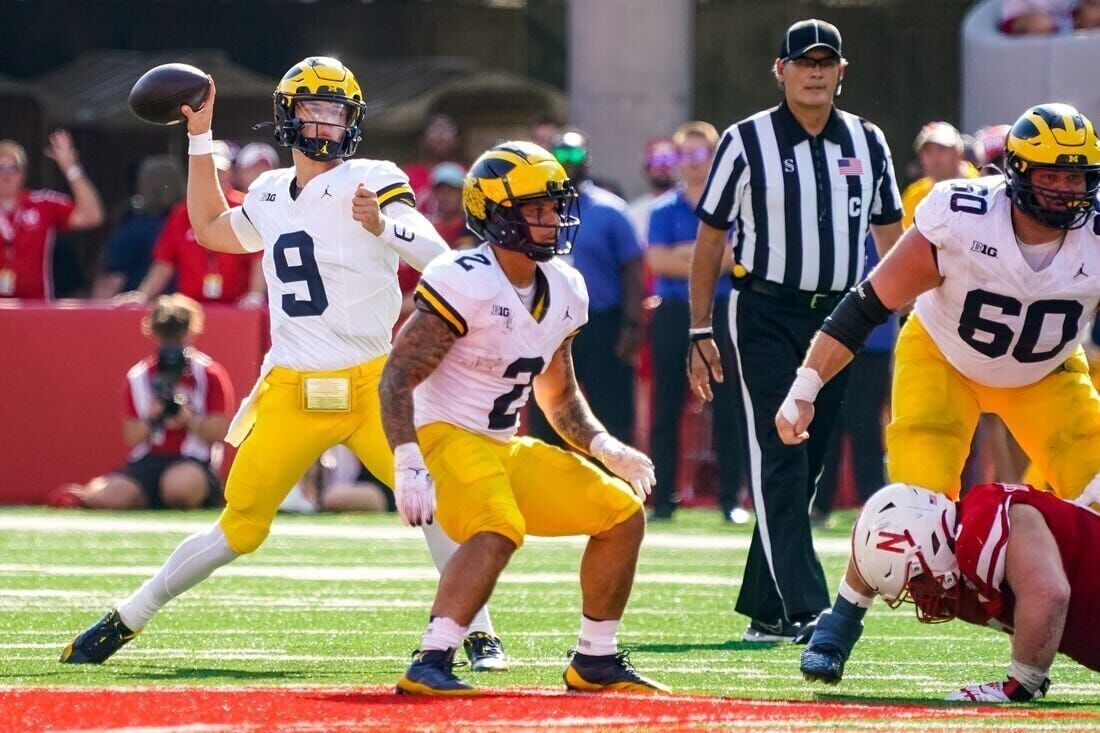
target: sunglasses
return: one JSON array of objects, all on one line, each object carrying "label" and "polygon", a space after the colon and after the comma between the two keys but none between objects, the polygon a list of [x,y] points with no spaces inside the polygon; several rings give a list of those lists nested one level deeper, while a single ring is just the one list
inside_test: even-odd
[{"label": "sunglasses", "polygon": [[679,151],[678,158],[681,163],[702,163],[710,160],[714,152],[709,147],[698,147]]},{"label": "sunglasses", "polygon": [[840,59],[835,56],[830,56],[818,59],[805,56],[792,59],[788,62],[792,64],[796,67],[803,70],[810,70],[820,68],[823,70],[832,70],[838,67],[840,63]]},{"label": "sunglasses", "polygon": [[563,165],[578,165],[584,163],[587,158],[587,152],[584,148],[574,147],[557,147],[552,151],[555,158]]}]

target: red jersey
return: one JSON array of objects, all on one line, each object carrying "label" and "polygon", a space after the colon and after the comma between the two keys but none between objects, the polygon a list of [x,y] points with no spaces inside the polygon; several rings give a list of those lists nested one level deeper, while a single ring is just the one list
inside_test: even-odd
[{"label": "red jersey", "polygon": [[1096,558],[1100,557],[1100,515],[1061,499],[1053,494],[1017,484],[987,484],[973,487],[959,503],[955,550],[963,580],[960,618],[965,621],[986,625],[993,618],[1010,632],[1014,621],[1014,595],[1005,580],[1006,548],[1011,529],[1008,513],[1011,504],[1027,504],[1040,512],[1056,541],[1071,590],[1070,601],[1059,651],[1090,669],[1100,671],[1100,636],[1096,631],[1096,619],[1100,617],[1100,583],[1095,568]]},{"label": "red jersey", "polygon": [[[189,410],[200,416],[215,414],[230,415],[235,407],[232,385],[224,368],[202,352],[190,347],[187,351],[191,364],[178,383],[178,389],[187,396]],[[211,446],[183,428],[154,431],[147,442],[135,446],[128,459],[136,460],[148,454],[169,455],[184,455],[204,461],[211,460]],[[125,394],[125,413],[128,418],[145,419],[151,414],[155,398],[152,387],[152,377],[155,371],[156,359],[155,354],[135,364],[128,372]]]},{"label": "red jersey", "polygon": [[[175,268],[177,281],[177,291],[200,302],[234,303],[248,291],[253,263],[262,256],[262,252],[251,254],[232,254],[209,251],[197,242],[190,223],[185,203],[180,203],[169,213],[154,249],[154,260],[168,264]],[[243,203],[244,195],[234,190],[228,190],[224,193],[230,206],[238,206]]]},{"label": "red jersey", "polygon": [[13,209],[6,211],[0,209],[0,296],[30,299],[51,299],[53,295],[52,269],[53,249],[57,232],[65,232],[75,205],[69,196],[49,190],[22,191]]}]

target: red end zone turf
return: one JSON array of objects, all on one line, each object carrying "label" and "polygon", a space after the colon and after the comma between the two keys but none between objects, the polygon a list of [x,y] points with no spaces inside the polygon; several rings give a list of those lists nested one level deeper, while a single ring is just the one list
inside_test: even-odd
[{"label": "red end zone turf", "polygon": [[15,688],[0,690],[0,730],[74,730],[172,726],[192,730],[337,730],[370,729],[468,730],[482,728],[567,728],[634,729],[652,726],[663,730],[702,727],[779,727],[785,729],[843,727],[875,727],[921,729],[982,725],[1011,728],[1013,720],[1027,727],[1057,720],[1063,725],[1100,726],[1100,715],[1053,709],[933,705],[760,701],[698,696],[589,695],[520,690],[461,699],[398,698],[390,688],[287,688],[259,687],[237,688],[172,687],[135,689]]}]

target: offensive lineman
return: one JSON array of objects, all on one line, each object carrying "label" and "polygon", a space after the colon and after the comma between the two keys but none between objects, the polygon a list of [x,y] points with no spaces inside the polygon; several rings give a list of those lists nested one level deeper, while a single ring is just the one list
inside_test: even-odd
[{"label": "offensive lineman", "polygon": [[[393,486],[393,460],[381,426],[378,383],[402,300],[396,275],[399,256],[419,271],[448,247],[418,211],[406,175],[390,162],[350,158],[357,149],[365,106],[356,77],[336,59],[311,56],[288,70],[274,94],[275,140],[293,150],[294,167],[266,172],[254,181],[242,207],[229,208],[215,180],[211,126],[215,92],[212,80],[208,102],[196,112],[184,105],[189,137],[188,209],[197,240],[210,250],[236,253],[263,251],[263,268],[268,285],[272,347],[264,360],[258,382],[230,425],[227,441],[240,447],[225,489],[226,507],[214,528],[185,539],[155,576],[66,647],[60,660],[67,663],[101,663],[140,632],[162,606],[241,555],[255,551],[266,538],[277,508],[294,483],[327,448],[344,442],[377,478]],[[466,645],[475,669],[507,668],[502,649],[493,634],[470,634],[477,646]],[[424,528],[434,560],[442,568],[457,546],[436,528]],[[479,629],[489,623],[482,608]]]},{"label": "offensive lineman", "polygon": [[[1100,216],[1093,211],[1100,182],[1100,145],[1091,122],[1068,104],[1046,104],[1030,108],[1011,128],[1006,147],[1006,174],[1000,177],[938,183],[916,210],[915,223],[866,281],[850,292],[825,322],[775,419],[779,435],[789,445],[805,440],[818,389],[849,362],[872,328],[916,297],[916,306],[897,341],[892,421],[887,430],[888,479],[957,498],[961,473],[980,411],[999,415],[1060,497],[1090,503],[1100,492],[1100,397],[1089,379],[1087,362],[1080,345],[1100,302]],[[800,665],[807,679],[838,683],[872,598],[857,589],[859,577],[851,561],[831,612],[823,614]]]},{"label": "offensive lineman", "polygon": [[[476,160],[465,181],[463,196],[468,226],[485,241],[477,249],[441,256],[426,268],[415,295],[418,308],[398,336],[382,377],[383,423],[395,456],[395,486],[401,515],[414,524],[434,519],[461,545],[444,569],[426,632],[414,661],[397,683],[398,694],[469,695],[478,691],[453,675],[453,656],[474,613],[488,598],[499,575],[526,536],[590,535],[580,572],[583,607],[580,640],[564,675],[568,689],[591,691],[609,690],[656,693],[667,689],[637,674],[617,645],[616,634],[630,592],[646,521],[641,501],[651,491],[655,476],[649,458],[612,437],[593,416],[572,373],[571,344],[574,333],[587,321],[588,294],[578,272],[554,256],[569,253],[568,232],[580,222],[573,214],[577,194],[561,165],[546,150],[527,142],[504,142]],[[619,478],[611,478],[587,460],[534,439],[515,437],[518,415],[533,386],[537,402],[559,434],[572,445],[597,457]]]},{"label": "offensive lineman", "polygon": [[1100,671],[1100,647],[1094,627],[1100,596],[1094,565],[1100,549],[1100,515],[1025,485],[987,484],[974,487],[957,504],[941,494],[897,483],[875,493],[865,505],[853,529],[853,556],[859,576],[852,582],[865,596],[881,595],[891,607],[912,601],[920,621],[935,623],[956,618],[1011,634],[1011,661],[1005,680],[966,686],[950,694],[947,700],[994,703],[1031,701],[1045,697],[1050,684],[1049,669],[1058,651],[1092,670]]}]

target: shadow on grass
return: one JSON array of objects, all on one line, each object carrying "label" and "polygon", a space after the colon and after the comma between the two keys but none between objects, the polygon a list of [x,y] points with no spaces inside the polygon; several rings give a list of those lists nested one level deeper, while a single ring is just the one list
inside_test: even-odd
[{"label": "shadow on grass", "polygon": [[748,642],[737,640],[729,640],[719,643],[679,643],[629,644],[630,649],[640,652],[667,653],[681,653],[695,651],[758,651],[771,649],[780,646],[790,646],[790,644],[774,642]]},{"label": "shadow on grass", "polygon": [[227,668],[197,668],[185,667],[181,668],[152,667],[116,672],[113,676],[120,678],[129,678],[137,680],[151,680],[204,681],[217,678],[237,680],[258,680],[315,681],[318,676],[314,671],[271,671]]}]

